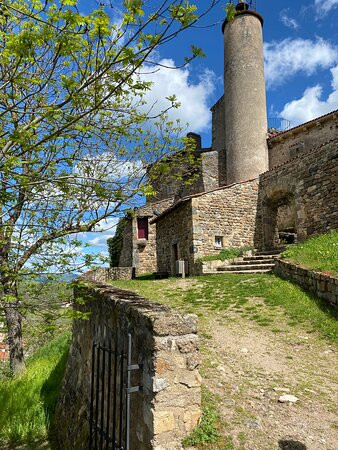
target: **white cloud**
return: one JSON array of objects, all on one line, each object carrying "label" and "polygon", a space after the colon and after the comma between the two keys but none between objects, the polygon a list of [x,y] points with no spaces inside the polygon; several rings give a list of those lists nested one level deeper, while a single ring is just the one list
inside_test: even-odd
[{"label": "white cloud", "polygon": [[94,232],[82,233],[81,236],[81,240],[91,245],[95,249],[101,250],[103,248],[107,249],[107,240],[115,235],[116,226],[119,220],[118,216],[117,217],[109,218],[100,221],[96,226]]},{"label": "white cloud", "polygon": [[279,42],[264,43],[265,61],[265,74],[268,88],[274,87],[283,84],[289,78],[298,73],[304,73],[311,76],[319,68],[325,69],[331,67],[338,60],[338,50],[331,43],[320,38],[313,40],[299,38],[293,40],[289,38]]},{"label": "white cloud", "polygon": [[321,18],[319,17],[324,15],[324,16],[328,13],[334,8],[338,6],[338,0],[315,0],[315,3],[314,3],[317,15],[317,18]]},{"label": "white cloud", "polygon": [[210,124],[211,114],[208,100],[214,90],[215,80],[215,75],[211,70],[206,70],[201,74],[197,83],[192,83],[189,78],[191,74],[189,67],[183,68],[175,68],[175,62],[171,59],[162,59],[157,62],[165,67],[161,67],[157,71],[156,66],[148,65],[142,68],[142,72],[141,79],[153,82],[151,89],[146,93],[145,98],[148,108],[154,105],[152,115],[167,109],[170,103],[166,98],[175,94],[181,105],[179,109],[173,109],[169,111],[169,119],[175,121],[178,117],[183,124],[189,123],[189,130],[197,132],[201,132],[207,130]]},{"label": "white cloud", "polygon": [[287,9],[285,9],[280,12],[280,19],[283,24],[287,27],[292,29],[295,30],[299,28],[299,25],[297,21],[293,18],[289,17],[289,10]]},{"label": "white cloud", "polygon": [[280,114],[280,116],[290,121],[292,126],[295,126],[330,112],[338,108],[338,65],[331,69],[332,79],[331,85],[333,90],[326,100],[322,100],[322,86],[318,84],[315,86],[307,88],[301,98],[290,102],[285,105],[283,110]]}]

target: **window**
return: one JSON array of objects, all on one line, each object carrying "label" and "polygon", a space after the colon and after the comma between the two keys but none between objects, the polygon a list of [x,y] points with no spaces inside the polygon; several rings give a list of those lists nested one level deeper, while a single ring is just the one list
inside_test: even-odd
[{"label": "window", "polygon": [[148,239],[148,218],[146,217],[142,217],[144,218],[137,218],[138,237],[138,239]]},{"label": "window", "polygon": [[220,249],[223,247],[223,237],[221,236],[215,236],[215,240],[214,245],[215,248]]}]

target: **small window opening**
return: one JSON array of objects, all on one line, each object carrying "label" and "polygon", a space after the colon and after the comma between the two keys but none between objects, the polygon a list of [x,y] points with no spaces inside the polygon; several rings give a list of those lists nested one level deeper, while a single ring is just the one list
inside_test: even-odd
[{"label": "small window opening", "polygon": [[223,237],[221,236],[215,236],[215,240],[214,244],[215,248],[220,249],[223,247]]},{"label": "small window opening", "polygon": [[138,237],[138,239],[148,239],[148,231],[149,233],[148,226],[148,218],[146,217],[144,218],[137,218]]}]

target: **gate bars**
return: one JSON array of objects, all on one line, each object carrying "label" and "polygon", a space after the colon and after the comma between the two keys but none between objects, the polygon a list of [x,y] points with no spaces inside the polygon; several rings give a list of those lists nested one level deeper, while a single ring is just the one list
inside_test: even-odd
[{"label": "gate bars", "polygon": [[[128,333],[126,342],[125,336],[121,335],[120,343],[116,337],[112,343],[112,338],[106,339],[106,329],[104,329],[104,336],[101,344],[99,337],[93,341],[92,350],[90,415],[90,450],[107,450],[111,449],[126,450],[130,450],[130,416],[131,394],[142,390],[142,386],[131,386],[131,375],[132,371],[143,369],[142,364],[132,364],[131,360],[132,344],[132,335]],[[97,334],[100,335],[100,327]]]}]

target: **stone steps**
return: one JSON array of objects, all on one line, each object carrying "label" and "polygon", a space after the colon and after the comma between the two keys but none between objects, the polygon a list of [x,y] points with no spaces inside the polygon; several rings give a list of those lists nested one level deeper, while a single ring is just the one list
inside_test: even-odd
[{"label": "stone steps", "polygon": [[218,274],[218,275],[226,273],[229,274],[254,274],[267,273],[271,273],[271,269],[257,269],[253,270],[234,270],[225,272],[223,271],[210,271],[203,273],[206,275],[213,275]]},{"label": "stone steps", "polygon": [[260,270],[271,270],[274,266],[274,264],[253,264],[241,265],[237,263],[227,266],[220,267],[216,270],[224,272],[222,271],[228,272],[239,271],[243,272],[247,271]]},{"label": "stone steps", "polygon": [[277,256],[282,252],[284,251],[286,247],[280,247],[278,248],[269,250],[261,251],[255,253],[256,256],[273,255],[277,255]]},{"label": "stone steps", "polygon": [[243,258],[243,260],[236,260],[235,263],[237,265],[244,265],[242,266],[251,265],[260,265],[269,264],[274,265],[275,261],[275,258],[256,259],[252,259],[246,260],[248,259]]},{"label": "stone steps", "polygon": [[275,265],[275,260],[284,249],[280,248],[278,249],[268,250],[255,253],[251,256],[246,256],[239,258],[234,259],[231,264],[225,265],[220,266],[215,269],[208,270],[205,274],[214,274],[227,273],[244,274],[267,273],[272,272]]},{"label": "stone steps", "polygon": [[243,261],[264,261],[274,261],[278,256],[278,254],[270,254],[268,255],[262,255],[246,256],[242,257]]}]

